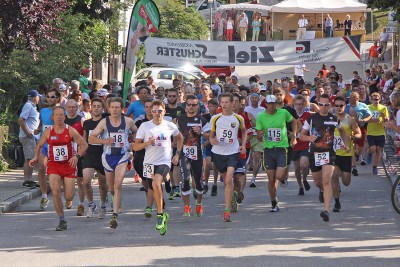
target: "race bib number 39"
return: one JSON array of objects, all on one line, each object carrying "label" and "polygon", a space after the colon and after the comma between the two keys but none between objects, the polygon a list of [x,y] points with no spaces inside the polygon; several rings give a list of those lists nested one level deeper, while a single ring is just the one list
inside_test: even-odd
[{"label": "race bib number 39", "polygon": [[143,167],[143,176],[147,178],[153,179],[154,175],[154,166],[153,164],[145,163],[143,165],[144,169]]},{"label": "race bib number 39", "polygon": [[281,129],[279,128],[269,128],[268,131],[268,141],[275,142],[280,142],[281,140]]},{"label": "race bib number 39", "polygon": [[314,153],[315,161],[315,166],[321,166],[325,165],[329,163],[329,152],[316,152]]},{"label": "race bib number 39", "polygon": [[63,145],[65,146],[53,146],[53,153],[54,161],[64,161],[68,160],[68,150],[67,145]]},{"label": "race bib number 39", "polygon": [[125,134],[123,133],[117,133],[113,132],[109,134],[110,136],[110,137],[114,138],[114,142],[113,147],[121,148],[124,147]]},{"label": "race bib number 39", "polygon": [[183,152],[187,158],[194,160],[197,160],[197,146],[188,146],[184,145],[183,148]]}]

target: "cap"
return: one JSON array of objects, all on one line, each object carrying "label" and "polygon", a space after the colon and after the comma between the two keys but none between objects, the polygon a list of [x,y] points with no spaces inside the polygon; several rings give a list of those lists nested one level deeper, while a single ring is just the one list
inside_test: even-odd
[{"label": "cap", "polygon": [[307,81],[306,80],[305,85],[311,85],[312,87],[312,82],[311,81]]},{"label": "cap", "polygon": [[273,95],[267,95],[265,99],[266,101],[266,103],[276,103],[276,97]]},{"label": "cap", "polygon": [[91,70],[88,68],[84,68],[81,72],[81,74],[86,76]]},{"label": "cap", "polygon": [[32,91],[31,89],[28,93],[28,97],[35,97],[39,96],[39,94],[37,90],[32,89]]},{"label": "cap", "polygon": [[58,89],[62,91],[67,90],[66,85],[64,84],[60,84]]},{"label": "cap", "polygon": [[290,78],[292,79],[289,79],[289,83],[290,82],[294,83],[294,79]]},{"label": "cap", "polygon": [[98,92],[98,96],[102,96],[100,97],[107,96],[109,94],[107,89],[103,88],[101,88]]},{"label": "cap", "polygon": [[346,80],[345,85],[351,85],[353,83],[351,81],[347,81]]}]

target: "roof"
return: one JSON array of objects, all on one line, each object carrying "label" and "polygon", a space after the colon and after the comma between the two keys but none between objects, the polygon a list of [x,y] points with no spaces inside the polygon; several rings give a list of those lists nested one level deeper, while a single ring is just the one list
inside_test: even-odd
[{"label": "roof", "polygon": [[329,13],[352,12],[367,12],[367,5],[359,2],[355,0],[334,0],[336,1],[328,0],[286,0],[272,6],[272,12],[291,13]]},{"label": "roof", "polygon": [[235,4],[221,5],[218,9],[219,11],[235,9],[236,10],[257,11],[260,12],[267,12],[271,10],[271,8],[270,6],[260,5],[254,4],[242,3],[240,4]]}]

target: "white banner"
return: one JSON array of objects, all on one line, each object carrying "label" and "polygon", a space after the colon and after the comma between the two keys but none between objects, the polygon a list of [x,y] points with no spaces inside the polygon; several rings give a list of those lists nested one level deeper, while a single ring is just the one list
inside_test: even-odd
[{"label": "white banner", "polygon": [[355,36],[330,38],[311,40],[294,40],[266,42],[234,42],[212,41],[201,41],[170,39],[149,37],[145,42],[145,63],[171,64],[190,63],[194,65],[218,65],[222,66],[231,65],[252,65],[257,64],[261,65],[288,64],[338,62],[360,61],[360,47],[361,35]]}]

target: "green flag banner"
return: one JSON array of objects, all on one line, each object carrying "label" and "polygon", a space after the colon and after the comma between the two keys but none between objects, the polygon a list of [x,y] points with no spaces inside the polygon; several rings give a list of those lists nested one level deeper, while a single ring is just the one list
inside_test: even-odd
[{"label": "green flag banner", "polygon": [[132,11],[131,20],[130,20],[128,36],[126,47],[126,60],[124,68],[123,83],[123,99],[126,100],[127,98],[129,88],[132,77],[135,73],[135,69],[137,60],[137,53],[139,53],[140,47],[151,33],[159,32],[158,31],[160,24],[160,14],[158,9],[155,3],[151,0],[140,0],[136,2],[136,3]]}]

